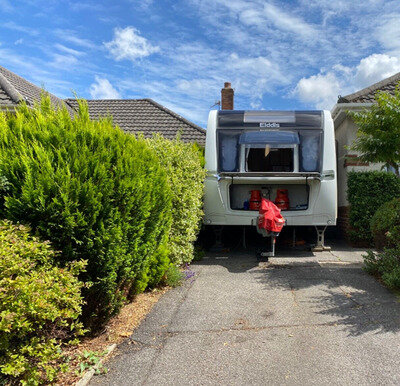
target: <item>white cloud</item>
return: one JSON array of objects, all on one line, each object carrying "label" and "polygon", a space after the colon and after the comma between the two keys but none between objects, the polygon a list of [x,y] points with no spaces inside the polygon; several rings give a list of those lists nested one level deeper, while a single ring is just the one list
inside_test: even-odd
[{"label": "white cloud", "polygon": [[12,21],[7,21],[9,22],[2,23],[1,27],[16,31],[20,32],[33,36],[37,36],[39,33],[36,29],[21,25],[18,24]]},{"label": "white cloud", "polygon": [[159,46],[153,46],[147,39],[140,35],[139,31],[135,28],[130,26],[124,29],[116,28],[114,31],[114,37],[112,41],[105,43],[105,46],[116,60],[120,61],[125,59],[134,61],[134,60],[148,56],[159,51]]},{"label": "white cloud", "polygon": [[61,78],[59,69],[52,70],[47,59],[43,57],[39,58],[21,55],[9,49],[4,49],[0,48],[0,56],[5,66],[12,71],[41,87],[43,86],[49,91],[60,97],[71,97],[71,90],[77,85]]},{"label": "white cloud", "polygon": [[67,47],[61,44],[58,43],[53,46],[60,51],[61,51],[67,54],[75,56],[81,56],[85,54],[84,52],[73,49],[69,47]]},{"label": "white cloud", "polygon": [[361,87],[365,87],[388,77],[400,71],[400,58],[383,54],[373,54],[363,59],[362,59],[356,69],[356,74],[355,76],[356,84]]},{"label": "white cloud", "polygon": [[141,0],[137,1],[134,1],[135,5],[139,6],[141,8],[146,10],[147,9],[153,5],[154,1],[155,0]]},{"label": "white cloud", "polygon": [[262,105],[261,101],[257,101],[253,102],[250,102],[250,105],[252,109],[257,110],[262,109]]},{"label": "white cloud", "polygon": [[131,79],[122,81],[118,85],[128,97],[149,97],[161,102],[168,101],[167,106],[182,106],[178,110],[185,116],[198,122],[205,122],[210,108],[216,101],[220,100],[220,91],[225,81],[230,81],[235,89],[235,107],[240,108],[249,108],[248,99],[253,107],[262,105],[262,97],[267,93],[274,93],[276,87],[289,85],[292,78],[291,74],[284,74],[276,63],[263,56],[256,56],[244,55],[219,49],[214,49],[207,45],[195,41],[190,44],[167,44],[162,47],[164,58],[163,62],[158,62],[156,66],[151,66],[147,60],[142,63],[138,63],[137,68],[145,68],[147,81],[143,81]]},{"label": "white cloud", "polygon": [[317,109],[330,109],[336,101],[341,88],[340,83],[335,74],[331,72],[323,74],[314,75],[308,78],[302,78],[298,83],[294,91],[294,95],[298,97],[301,101],[314,104]]},{"label": "white cloud", "polygon": [[69,6],[72,11],[80,12],[85,11],[96,12],[107,11],[107,7],[97,2],[85,2],[81,0],[82,1],[76,2],[69,2]]},{"label": "white cloud", "polygon": [[277,7],[271,4],[266,3],[264,7],[264,13],[268,18],[275,26],[277,28],[289,31],[299,35],[309,37],[316,33],[313,27],[300,18],[291,15],[283,11]]},{"label": "white cloud", "polygon": [[69,70],[67,71],[73,70],[74,66],[78,64],[78,60],[75,56],[71,55],[65,55],[57,53],[53,54],[53,61],[49,63],[52,67],[58,68],[64,70]]},{"label": "white cloud", "polygon": [[390,53],[400,55],[400,14],[393,14],[383,19],[382,24],[377,28],[376,33],[377,40],[381,43],[383,47],[387,49]]},{"label": "white cloud", "polygon": [[14,11],[14,9],[10,2],[7,0],[0,0],[0,9],[5,12],[10,12]]},{"label": "white cloud", "polygon": [[55,35],[63,40],[78,46],[86,48],[92,49],[96,48],[95,44],[89,40],[84,38],[79,37],[76,31],[65,29],[56,29],[55,31]]},{"label": "white cloud", "polygon": [[224,67],[229,69],[231,71],[225,71],[235,87],[238,93],[244,96],[249,96],[254,104],[256,100],[262,99],[264,93],[273,92],[276,86],[283,85],[287,85],[290,81],[291,76],[282,73],[278,66],[266,58],[261,56],[257,57],[242,57],[235,53],[232,53],[227,59]]},{"label": "white cloud", "polygon": [[[241,0],[190,0],[199,10],[203,17],[216,26],[219,31],[226,29],[227,19],[227,15],[234,24],[236,30],[240,28],[240,23],[246,26],[253,26],[258,28],[259,32],[275,34],[277,30],[290,33],[292,38],[309,38],[315,35],[317,31],[313,25],[308,23],[300,16],[291,13],[284,9],[283,1],[281,6],[277,6],[269,2],[262,0],[245,1]],[[252,31],[248,31],[249,37]],[[230,38],[229,34],[225,37]],[[290,8],[286,6],[286,9]]]},{"label": "white cloud", "polygon": [[98,77],[100,76],[95,76],[95,82],[91,84],[90,89],[90,94],[93,99],[120,99],[121,97],[120,93],[116,90],[108,80],[109,79]]},{"label": "white cloud", "polygon": [[373,54],[365,58],[361,59],[357,66],[351,67],[338,64],[334,65],[328,72],[322,72],[316,75],[313,75],[307,78],[305,77],[300,80],[292,93],[293,96],[298,97],[301,101],[318,108],[331,109],[336,102],[339,94],[343,96],[354,92],[400,72],[400,58],[391,56],[384,54]]}]

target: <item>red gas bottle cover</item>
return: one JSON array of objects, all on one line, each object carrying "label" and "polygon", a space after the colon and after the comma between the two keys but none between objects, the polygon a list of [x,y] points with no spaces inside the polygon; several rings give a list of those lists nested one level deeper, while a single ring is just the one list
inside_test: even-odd
[{"label": "red gas bottle cover", "polygon": [[288,190],[286,189],[278,189],[277,191],[277,195],[275,201],[276,206],[280,209],[283,210],[288,210],[289,208],[289,203]]},{"label": "red gas bottle cover", "polygon": [[252,190],[251,193],[250,200],[250,204],[249,206],[250,210],[258,210],[260,209],[261,199],[261,191],[259,190]]}]

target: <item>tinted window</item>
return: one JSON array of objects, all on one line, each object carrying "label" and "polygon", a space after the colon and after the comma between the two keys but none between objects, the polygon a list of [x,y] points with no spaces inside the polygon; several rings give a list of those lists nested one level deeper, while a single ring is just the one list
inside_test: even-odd
[{"label": "tinted window", "polygon": [[319,131],[302,131],[300,134],[300,171],[311,172],[319,171],[321,163],[321,132]]},{"label": "tinted window", "polygon": [[218,159],[219,165],[219,170],[226,172],[233,172],[239,170],[239,139],[241,132],[235,131],[219,131],[218,136],[218,141],[219,155]]}]

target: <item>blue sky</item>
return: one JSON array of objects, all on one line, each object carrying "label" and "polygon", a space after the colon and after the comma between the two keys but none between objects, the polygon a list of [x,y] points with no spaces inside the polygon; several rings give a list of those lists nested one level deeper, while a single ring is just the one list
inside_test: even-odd
[{"label": "blue sky", "polygon": [[73,89],[81,98],[151,98],[205,127],[209,108],[220,99],[220,90],[225,81],[230,81],[235,89],[235,109],[279,109],[332,108],[338,96],[348,94],[400,71],[400,0],[290,0],[286,1],[198,0],[171,1],[155,0],[74,1],[38,0],[0,0],[0,64],[61,97],[70,97]]}]

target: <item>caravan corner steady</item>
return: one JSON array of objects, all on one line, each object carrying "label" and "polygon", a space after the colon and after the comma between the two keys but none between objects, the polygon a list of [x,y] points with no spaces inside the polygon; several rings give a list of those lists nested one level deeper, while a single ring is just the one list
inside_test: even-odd
[{"label": "caravan corner steady", "polygon": [[205,225],[252,225],[257,226],[258,212],[250,209],[248,205],[250,191],[259,190],[264,197],[274,200],[278,189],[287,191],[289,207],[282,212],[288,226],[315,226],[318,234],[317,247],[324,248],[324,232],[327,226],[336,224],[337,207],[336,155],[333,122],[329,111],[258,111],[212,110],[209,115],[207,129],[205,154],[207,174],[205,184],[204,221]]}]

